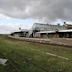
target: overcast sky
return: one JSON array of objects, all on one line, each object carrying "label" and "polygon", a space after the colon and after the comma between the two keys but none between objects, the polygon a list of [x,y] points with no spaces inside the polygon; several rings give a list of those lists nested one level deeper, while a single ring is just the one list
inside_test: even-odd
[{"label": "overcast sky", "polygon": [[9,31],[17,30],[17,27],[21,25],[19,24],[22,24],[24,28],[31,28],[29,27],[33,24],[31,23],[38,22],[45,22],[45,23],[49,22],[53,21],[51,22],[55,21],[60,20],[58,21],[62,20],[61,21],[65,20],[68,21],[72,21],[72,0],[0,0],[0,32],[5,31],[5,33],[7,29],[7,31],[11,30]]}]

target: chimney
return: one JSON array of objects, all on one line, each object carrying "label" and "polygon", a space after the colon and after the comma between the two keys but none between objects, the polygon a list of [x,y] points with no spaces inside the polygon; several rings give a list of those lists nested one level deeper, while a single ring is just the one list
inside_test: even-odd
[{"label": "chimney", "polygon": [[66,23],[67,22],[64,22],[64,26]]},{"label": "chimney", "polygon": [[19,27],[19,30],[21,30],[21,27]]}]

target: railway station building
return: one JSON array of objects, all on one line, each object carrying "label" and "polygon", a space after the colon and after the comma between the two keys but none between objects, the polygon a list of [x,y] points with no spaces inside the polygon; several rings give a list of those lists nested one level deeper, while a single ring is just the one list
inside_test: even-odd
[{"label": "railway station building", "polygon": [[58,25],[50,24],[46,24],[38,23],[34,23],[31,29],[32,30],[22,30],[19,32],[15,32],[10,35],[16,35],[24,37],[28,37],[37,38],[72,38],[72,25],[70,24],[68,24],[64,23],[64,25],[56,24]]}]

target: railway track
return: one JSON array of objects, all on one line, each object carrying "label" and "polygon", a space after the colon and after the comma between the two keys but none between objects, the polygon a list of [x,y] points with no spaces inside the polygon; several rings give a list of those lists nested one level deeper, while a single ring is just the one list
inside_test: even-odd
[{"label": "railway track", "polygon": [[72,48],[72,39],[70,40],[71,39],[67,39],[63,38],[65,39],[61,38],[57,38],[49,39],[35,38],[31,38],[19,37],[14,37],[9,35],[8,38],[16,40],[27,41],[28,42],[39,43],[43,44],[54,45],[67,47]]}]

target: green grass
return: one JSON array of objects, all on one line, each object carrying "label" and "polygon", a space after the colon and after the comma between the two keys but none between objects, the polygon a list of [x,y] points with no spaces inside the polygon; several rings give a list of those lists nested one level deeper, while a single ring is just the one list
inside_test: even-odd
[{"label": "green grass", "polygon": [[[8,60],[7,64],[6,66],[0,65],[0,72],[72,72],[72,48],[63,47],[59,46],[47,45],[35,43],[28,42],[15,40],[6,38],[4,37],[0,37],[0,58],[7,58]],[[46,53],[50,53],[58,55],[64,57],[69,58],[69,60],[67,60],[57,57],[46,54]]]}]

